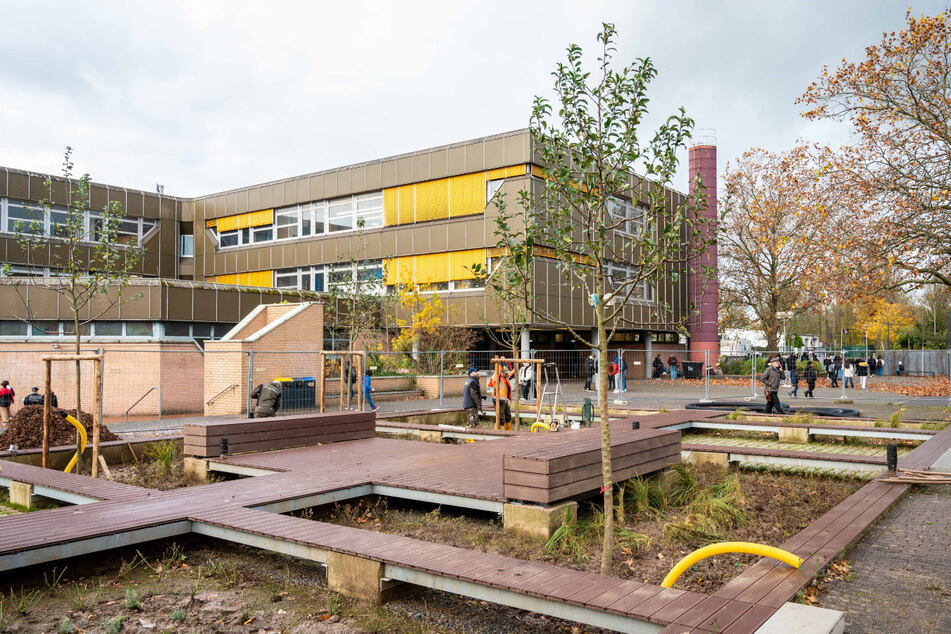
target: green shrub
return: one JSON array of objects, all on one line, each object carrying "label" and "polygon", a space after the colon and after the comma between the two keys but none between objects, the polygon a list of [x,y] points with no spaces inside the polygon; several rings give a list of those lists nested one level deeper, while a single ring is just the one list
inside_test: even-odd
[{"label": "green shrub", "polygon": [[157,464],[162,472],[167,474],[171,472],[171,469],[177,455],[178,451],[175,441],[169,440],[164,442],[152,444],[144,452],[146,457]]}]

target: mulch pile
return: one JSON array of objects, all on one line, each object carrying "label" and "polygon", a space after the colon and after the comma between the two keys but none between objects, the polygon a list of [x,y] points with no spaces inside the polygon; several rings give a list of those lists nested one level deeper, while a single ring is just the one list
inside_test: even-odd
[{"label": "mulch pile", "polygon": [[[12,445],[17,445],[19,449],[41,448],[43,439],[43,405],[27,405],[20,407],[11,419],[6,429],[0,436],[0,449],[5,449]],[[49,446],[75,445],[76,439],[76,428],[62,417],[61,412],[65,411],[75,417],[76,409],[66,410],[52,408],[50,417]],[[105,426],[100,425],[100,442],[121,439]],[[86,428],[91,441],[93,420],[89,413],[83,412],[81,422]]]}]

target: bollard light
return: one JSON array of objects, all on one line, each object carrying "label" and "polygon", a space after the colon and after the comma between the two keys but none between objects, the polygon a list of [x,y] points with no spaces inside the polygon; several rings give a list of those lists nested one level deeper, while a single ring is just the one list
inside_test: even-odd
[{"label": "bollard light", "polygon": [[632,430],[639,430],[640,426],[640,425],[639,421],[635,421],[632,421]]},{"label": "bollard light", "polygon": [[897,471],[897,444],[888,444],[886,447],[886,459],[887,467],[888,471],[893,472]]},{"label": "bollard light", "polygon": [[219,444],[219,452],[221,457],[227,457],[229,453],[229,442],[228,438],[222,437]]}]

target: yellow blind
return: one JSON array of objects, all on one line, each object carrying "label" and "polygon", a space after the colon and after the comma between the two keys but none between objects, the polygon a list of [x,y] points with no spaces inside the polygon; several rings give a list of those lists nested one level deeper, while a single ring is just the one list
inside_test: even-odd
[{"label": "yellow blind", "polygon": [[545,174],[544,170],[540,167],[532,164],[531,169],[531,173],[535,176],[540,178],[544,178]]},{"label": "yellow blind", "polygon": [[217,226],[219,232],[225,232],[240,229],[265,225],[269,225],[273,223],[273,209],[267,209],[258,211],[234,215],[206,221],[206,227],[210,227]]},{"label": "yellow blind", "polygon": [[269,270],[265,271],[250,272],[248,275],[247,285],[259,287],[272,287],[273,283],[273,272]]},{"label": "yellow blind", "polygon": [[225,232],[234,230],[238,229],[238,216],[229,216],[227,217],[219,218],[217,222],[218,232]]},{"label": "yellow blind", "polygon": [[248,218],[248,227],[255,227],[269,225],[273,224],[273,209],[266,209],[245,214]]},{"label": "yellow blind", "polygon": [[471,269],[472,265],[477,263],[485,267],[486,249],[471,249],[473,250],[454,251],[449,253],[449,280],[458,280],[475,279],[475,275]]},{"label": "yellow blind", "polygon": [[498,168],[496,169],[488,170],[485,174],[487,180],[495,180],[503,178],[506,176],[506,168]]},{"label": "yellow blind", "polygon": [[467,215],[484,213],[485,207],[485,173],[480,173],[458,176],[451,179],[450,217],[457,217]]},{"label": "yellow blind", "polygon": [[383,193],[384,213],[384,226],[390,226],[399,224],[399,195],[398,188],[394,187],[384,189]]},{"label": "yellow blind", "polygon": [[399,187],[399,201],[398,224],[403,224],[415,222],[415,188],[412,184]]},{"label": "yellow blind", "polygon": [[212,219],[210,220],[206,220],[206,228],[216,227],[217,225],[217,219]]},{"label": "yellow blind", "polygon": [[449,217],[449,179],[440,179],[416,184],[416,206],[415,221],[419,222]]},{"label": "yellow blind", "polygon": [[516,166],[505,167],[505,176],[508,177],[521,176],[526,174],[525,165],[516,165]]},{"label": "yellow blind", "polygon": [[415,256],[415,283],[422,284],[445,282],[449,279],[449,253],[435,253]]},{"label": "yellow blind", "polygon": [[227,284],[238,284],[238,274],[226,274],[210,277],[210,281],[218,283]]}]

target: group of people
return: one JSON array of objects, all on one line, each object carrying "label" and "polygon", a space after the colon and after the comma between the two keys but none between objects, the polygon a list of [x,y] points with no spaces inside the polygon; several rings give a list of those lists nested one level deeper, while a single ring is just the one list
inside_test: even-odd
[{"label": "group of people", "polygon": [[[776,411],[781,412],[781,405],[777,393],[785,380],[785,386],[790,387],[789,396],[798,398],[800,380],[798,362],[805,361],[802,376],[808,386],[803,397],[814,398],[814,391],[819,375],[818,362],[814,354],[804,352],[799,359],[795,353],[785,356],[781,355],[771,358],[760,379],[765,387],[767,404],[766,412]],[[867,359],[859,358],[844,358],[839,355],[823,358],[822,365],[831,388],[839,388],[841,380],[843,389],[855,388],[855,376],[859,378],[860,389],[866,389],[868,376],[882,376],[884,372],[884,361],[881,355],[874,356],[870,355]],[[905,369],[900,361],[895,374],[900,375]]]},{"label": "group of people", "polygon": [[[608,368],[608,389],[616,393],[627,392],[627,371],[628,367],[623,355],[617,354]],[[595,392],[593,386],[598,373],[598,362],[594,352],[591,352],[585,360],[585,378],[584,391],[589,392]]]},{"label": "group of people", "polygon": [[667,365],[665,366],[660,354],[657,354],[652,362],[653,372],[653,378],[661,378],[666,375],[672,380],[676,380],[680,373],[680,363],[677,357],[672,354],[668,357]]},{"label": "group of people", "polygon": [[[7,379],[0,382],[0,421],[5,426],[9,423],[11,416],[11,409],[15,402],[16,395],[15,391]],[[22,401],[22,405],[26,406],[31,405],[45,405],[45,396],[40,392],[39,387],[34,386],[31,391]],[[50,403],[52,407],[58,407],[58,400],[55,394],[51,392]]]},{"label": "group of people", "polygon": [[[521,399],[527,400],[533,396],[535,372],[533,363],[522,363],[517,369],[511,362],[498,367],[497,371],[490,376],[487,382],[487,391],[493,398],[499,414],[499,421],[497,428],[511,429],[511,421],[512,417],[510,403],[513,392],[512,380],[517,380]],[[466,414],[468,427],[476,427],[479,423],[479,415],[484,414],[483,405],[486,396],[482,394],[480,382],[480,373],[477,367],[473,366],[467,369],[468,378],[463,391],[463,408]]]}]

